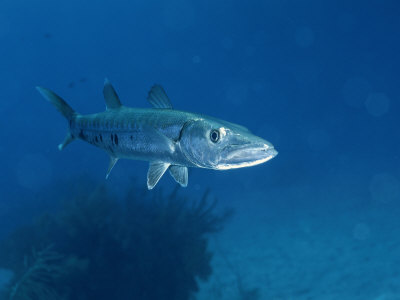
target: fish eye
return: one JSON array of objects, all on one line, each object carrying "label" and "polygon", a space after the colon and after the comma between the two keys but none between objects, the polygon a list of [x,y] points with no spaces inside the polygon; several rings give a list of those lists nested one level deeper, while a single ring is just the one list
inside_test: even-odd
[{"label": "fish eye", "polygon": [[211,130],[210,134],[210,138],[213,143],[217,143],[218,142],[220,138],[220,134],[219,130],[215,129],[214,129],[212,130]]}]

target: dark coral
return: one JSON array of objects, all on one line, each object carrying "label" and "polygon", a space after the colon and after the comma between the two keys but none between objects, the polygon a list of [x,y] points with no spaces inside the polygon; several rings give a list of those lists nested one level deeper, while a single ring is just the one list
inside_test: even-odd
[{"label": "dark coral", "polygon": [[[43,251],[51,246],[52,252],[63,257],[50,266],[58,270],[57,277],[48,277],[48,287],[44,283],[45,288],[63,299],[122,299],[170,299],[183,300],[188,299],[198,290],[197,279],[206,280],[212,272],[210,262],[212,255],[207,246],[209,234],[219,231],[231,212],[229,211],[217,212],[215,201],[210,201],[207,192],[201,199],[196,200],[182,196],[176,190],[167,197],[159,193],[150,194],[133,188],[124,201],[117,199],[102,186],[89,193],[84,187],[77,196],[69,197],[65,202],[60,212],[44,215],[31,225],[20,228],[0,245],[0,266],[14,270],[16,275],[10,290],[15,292],[16,285],[27,272],[27,267],[23,260],[32,253],[32,249]],[[26,297],[21,299],[37,299]]]}]

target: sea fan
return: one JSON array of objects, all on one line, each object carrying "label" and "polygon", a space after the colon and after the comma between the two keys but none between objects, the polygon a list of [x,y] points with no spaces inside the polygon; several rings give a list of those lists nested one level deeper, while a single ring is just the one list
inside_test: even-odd
[{"label": "sea fan", "polygon": [[[104,186],[92,188],[84,188],[80,191],[63,197],[63,209],[57,213],[49,213],[38,219],[34,224],[25,226],[17,230],[5,240],[0,242],[0,266],[13,270],[16,275],[7,295],[9,300],[43,300],[78,299],[82,300],[95,299],[166,299],[183,300],[192,299],[194,294],[198,289],[198,279],[207,280],[212,272],[211,265],[212,254],[208,248],[208,236],[219,231],[232,212],[228,210],[217,210],[216,201],[208,201],[207,193],[200,199],[180,195],[176,189],[169,197],[159,193],[143,192],[139,189],[132,189],[125,201],[121,201],[114,194],[109,194]],[[44,249],[32,253],[30,249]],[[42,248],[50,244],[55,247]],[[82,181],[81,186],[89,186]]]},{"label": "sea fan", "polygon": [[25,268],[23,272],[21,272],[20,276],[15,276],[14,283],[10,286],[9,300],[48,300],[61,299],[57,292],[53,287],[56,279],[63,275],[64,271],[62,262],[63,260],[63,256],[52,250],[50,246],[40,251],[32,250],[32,255],[26,257],[24,262]]}]

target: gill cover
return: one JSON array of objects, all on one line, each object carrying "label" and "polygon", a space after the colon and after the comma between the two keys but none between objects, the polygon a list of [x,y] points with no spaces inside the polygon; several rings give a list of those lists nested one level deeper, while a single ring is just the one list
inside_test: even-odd
[{"label": "gill cover", "polygon": [[203,119],[198,119],[189,121],[183,126],[180,142],[180,144],[182,151],[186,157],[194,166],[204,168],[215,168],[218,163],[220,156],[220,151],[223,141],[224,136],[220,136],[219,141],[215,143],[211,141],[210,136],[211,131],[214,129],[211,123]]}]

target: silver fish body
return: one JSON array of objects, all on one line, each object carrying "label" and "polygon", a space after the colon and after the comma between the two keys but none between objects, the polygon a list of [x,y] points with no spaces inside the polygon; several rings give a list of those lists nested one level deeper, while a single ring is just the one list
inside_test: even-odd
[{"label": "silver fish body", "polygon": [[122,158],[150,161],[162,160],[167,163],[186,165],[186,161],[179,150],[179,143],[175,143],[179,138],[181,130],[187,119],[193,117],[190,113],[166,109],[161,109],[156,112],[152,109],[148,109],[121,107],[121,108],[110,110],[100,113],[88,115],[78,115],[71,123],[71,134],[75,137],[79,138],[93,145],[103,149],[111,156]]},{"label": "silver fish body", "polygon": [[123,158],[149,161],[150,165],[147,177],[147,187],[152,190],[167,169],[173,177],[181,186],[187,186],[188,180],[188,167],[195,167],[222,170],[252,166],[265,162],[273,158],[277,153],[271,143],[250,133],[245,127],[208,116],[181,111],[173,109],[171,104],[162,87],[156,84],[149,92],[148,101],[153,105],[152,109],[123,107],[112,85],[106,79],[103,92],[107,107],[106,111],[88,115],[82,115],[77,113],[61,98],[49,90],[41,87],[37,87],[40,93],[58,109],[67,119],[69,123],[69,131],[63,143],[59,145],[60,151],[73,140],[80,139],[104,150],[110,155],[110,163],[107,174],[107,178],[118,159]]}]

